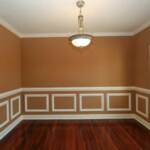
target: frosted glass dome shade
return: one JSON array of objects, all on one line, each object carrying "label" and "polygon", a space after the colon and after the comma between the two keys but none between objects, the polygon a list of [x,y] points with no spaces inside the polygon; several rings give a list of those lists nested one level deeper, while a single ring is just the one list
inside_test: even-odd
[{"label": "frosted glass dome shade", "polygon": [[87,46],[90,45],[92,38],[92,36],[87,34],[77,34],[72,36],[71,35],[70,40],[73,46],[77,47],[81,47],[82,48]]}]

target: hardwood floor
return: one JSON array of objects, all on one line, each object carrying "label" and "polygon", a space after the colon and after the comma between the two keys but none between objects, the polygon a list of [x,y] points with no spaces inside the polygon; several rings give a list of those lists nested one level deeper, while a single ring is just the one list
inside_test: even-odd
[{"label": "hardwood floor", "polygon": [[150,131],[145,128],[135,121],[133,120],[108,120],[94,121],[88,120],[90,121],[24,121],[15,129],[4,139],[0,143],[0,150],[150,150]]}]

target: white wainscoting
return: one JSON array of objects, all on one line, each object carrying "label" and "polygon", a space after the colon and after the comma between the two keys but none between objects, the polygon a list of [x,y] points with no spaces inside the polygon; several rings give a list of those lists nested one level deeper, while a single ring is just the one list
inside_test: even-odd
[{"label": "white wainscoting", "polygon": [[[15,97],[14,97],[10,99],[11,107],[11,119],[13,119],[20,115],[21,113],[21,96],[17,96]],[[19,108],[18,113],[17,111],[14,115],[14,104],[12,104],[16,101],[18,101],[18,110]]]},{"label": "white wainscoting", "polygon": [[[148,97],[140,94],[136,94],[136,112],[144,117],[148,118],[149,116],[149,104],[148,99],[149,101]],[[145,106],[146,104],[145,108],[146,107],[145,113],[139,110],[139,98],[143,100],[144,102],[145,100]]]},{"label": "white wainscoting", "polygon": [[[25,94],[25,112],[49,112],[49,95],[47,94]],[[32,98],[30,97],[41,97],[45,98],[45,100],[46,108],[44,109],[29,109],[28,106],[28,98]]]},{"label": "white wainscoting", "polygon": [[[89,93],[85,94],[79,94],[79,101],[80,111],[83,112],[87,112],[92,111],[90,112],[97,111],[104,111],[104,94],[100,93]],[[98,107],[100,108],[83,108],[83,104],[82,106],[83,101],[83,97],[99,97],[100,103],[101,101],[101,106]]]},{"label": "white wainscoting", "polygon": [[[150,94],[150,89],[140,88],[141,87],[125,86],[115,86],[111,87],[107,86],[108,87],[55,87],[49,88],[43,87],[35,88],[31,87],[27,88],[19,88],[11,91],[0,93],[0,99],[6,99],[6,101],[2,102],[0,102],[0,107],[6,106],[7,111],[6,109],[7,116],[6,120],[2,123],[0,124],[0,128],[4,128],[2,127],[6,126],[6,128],[0,132],[0,140],[6,135],[16,126],[23,120],[48,120],[46,119],[55,120],[61,120],[83,119],[134,119],[141,123],[141,124],[149,129],[150,129],[150,122],[147,121],[139,115],[135,114],[97,114],[77,115],[32,115],[28,114],[26,115],[22,115],[15,119],[11,124],[7,125],[9,121],[9,103],[7,99],[6,98],[14,95],[19,94],[22,92],[37,92],[35,93],[42,92],[70,92],[82,91],[89,92],[96,91],[100,92],[105,91],[115,91],[113,92],[122,91],[122,92],[125,91],[131,92],[133,91],[145,94]],[[38,109],[36,110],[28,109],[27,101],[28,97],[24,98],[26,99],[26,105],[25,107],[27,111],[32,112],[44,112],[49,110],[49,95],[47,94],[25,94],[27,97],[27,95],[32,97],[33,95],[36,96],[43,96],[45,97],[46,107],[45,109],[41,111],[41,108],[39,111]],[[118,109],[113,111],[125,111],[130,110],[131,106],[131,104],[128,109],[127,107],[127,110],[122,109],[122,108],[118,110]],[[108,94],[112,94],[116,96],[116,94],[120,96],[120,93],[108,93]],[[107,104],[107,110],[113,108],[108,107],[109,106],[107,102]],[[75,107],[73,108],[76,108],[76,95],[75,98]],[[108,96],[107,94],[107,98],[106,100],[108,100]],[[130,97],[129,100],[130,101],[131,101]],[[147,101],[145,98],[143,99]],[[110,96],[112,96],[113,95],[108,95]],[[146,114],[148,113],[143,113]]]},{"label": "white wainscoting", "polygon": [[[131,111],[132,110],[132,106],[130,105],[132,105],[131,100],[131,93],[108,93],[107,96],[107,111]],[[114,95],[115,97],[118,96],[127,96],[128,98],[128,104],[129,104],[128,108],[111,108],[110,105],[110,97],[113,97]]]},{"label": "white wainscoting", "polygon": [[[76,112],[76,94],[52,94],[52,111],[55,112]],[[55,108],[55,98],[58,97],[73,97],[73,108],[71,109],[59,109]]]},{"label": "white wainscoting", "polygon": [[6,105],[6,120],[2,123],[0,124],[0,128],[3,128],[9,121],[9,102],[7,101],[2,102],[0,103],[0,107],[5,107]]}]

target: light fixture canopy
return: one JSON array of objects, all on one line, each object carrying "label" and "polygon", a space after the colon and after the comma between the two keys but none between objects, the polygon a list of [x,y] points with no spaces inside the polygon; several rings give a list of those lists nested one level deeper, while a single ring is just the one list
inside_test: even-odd
[{"label": "light fixture canopy", "polygon": [[84,18],[82,14],[82,8],[85,4],[86,3],[82,0],[78,0],[76,4],[79,9],[80,9],[80,13],[78,17],[79,29],[79,33],[71,36],[69,39],[71,42],[73,46],[82,48],[87,46],[90,45],[90,44],[92,40],[92,36],[88,34],[85,34],[84,31],[84,27],[83,22]]}]

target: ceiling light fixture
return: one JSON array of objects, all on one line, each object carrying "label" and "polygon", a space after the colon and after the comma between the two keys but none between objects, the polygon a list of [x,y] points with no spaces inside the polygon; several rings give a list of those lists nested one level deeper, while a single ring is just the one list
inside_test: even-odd
[{"label": "ceiling light fixture", "polygon": [[85,4],[86,3],[82,0],[78,0],[76,3],[77,7],[80,9],[78,19],[79,29],[79,33],[71,36],[69,39],[71,42],[73,46],[82,48],[87,46],[90,45],[90,44],[92,40],[92,36],[88,34],[85,34],[84,31],[84,26],[83,24],[84,18],[82,14],[82,9]]}]

